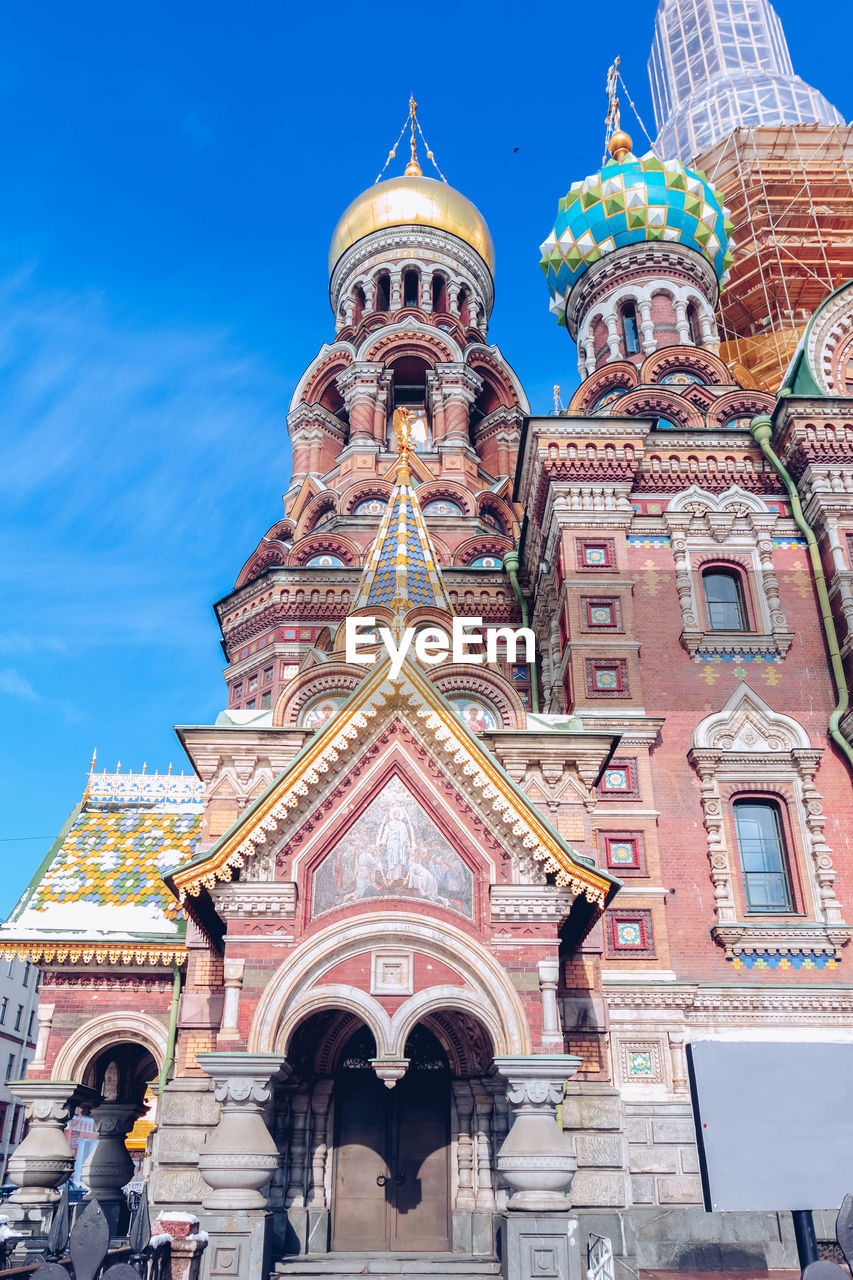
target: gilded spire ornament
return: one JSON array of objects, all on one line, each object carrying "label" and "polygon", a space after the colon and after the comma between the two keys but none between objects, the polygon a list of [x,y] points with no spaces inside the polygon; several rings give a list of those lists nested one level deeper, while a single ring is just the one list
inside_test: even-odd
[{"label": "gilded spire ornament", "polygon": [[422,176],[422,170],[418,160],[415,133],[417,104],[414,99],[413,95],[410,95],[409,106],[409,117],[411,134],[410,138],[411,158],[404,172],[406,176]]}]

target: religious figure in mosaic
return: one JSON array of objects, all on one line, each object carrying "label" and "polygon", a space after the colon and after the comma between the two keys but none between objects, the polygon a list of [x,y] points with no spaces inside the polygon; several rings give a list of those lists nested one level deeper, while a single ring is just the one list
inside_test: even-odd
[{"label": "religious figure in mosaic", "polygon": [[370,803],[315,871],[312,890],[313,913],[318,914],[353,902],[382,897],[414,898],[462,913],[470,918],[473,914],[473,878],[470,870],[423,808],[398,777],[393,777]]}]

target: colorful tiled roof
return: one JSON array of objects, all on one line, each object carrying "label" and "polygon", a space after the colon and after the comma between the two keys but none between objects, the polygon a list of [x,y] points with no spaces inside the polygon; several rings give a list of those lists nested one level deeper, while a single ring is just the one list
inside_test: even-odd
[{"label": "colorful tiled roof", "polygon": [[593,263],[619,248],[636,243],[660,241],[679,243],[701,254],[711,263],[719,281],[724,284],[731,257],[728,240],[733,226],[723,205],[723,194],[711,187],[703,174],[693,172],[676,160],[661,161],[651,152],[639,159],[629,153],[622,161],[609,161],[602,170],[573,185],[567,195],[559,201],[555,226],[541,247],[540,265],[546,276],[551,297],[551,310],[565,326],[567,301],[572,288]]},{"label": "colorful tiled roof", "polygon": [[178,905],[161,881],[159,872],[192,855],[197,843],[201,813],[163,812],[129,808],[120,811],[86,808],[76,819],[27,906],[27,911],[46,911],[52,904],[75,903],[93,908],[126,905],[144,909],[155,923],[159,917],[173,921],[179,913]]},{"label": "colorful tiled roof", "polygon": [[381,605],[403,613],[418,606],[430,606],[449,611],[451,607],[446,597],[436,559],[416,494],[407,469],[400,476],[382,518],[378,532],[365,566],[360,590],[353,607],[358,609],[373,605]]},{"label": "colorful tiled roof", "polygon": [[75,810],[9,920],[0,927],[0,952],[24,951],[36,958],[63,960],[117,958],[127,964],[182,959],[185,925],[183,913],[161,878],[164,869],[193,857],[198,843],[203,809],[197,791],[187,787],[187,779],[121,775],[125,801],[99,799],[93,802],[92,793],[113,795],[116,787],[99,775],[98,788],[90,781],[84,801]]}]

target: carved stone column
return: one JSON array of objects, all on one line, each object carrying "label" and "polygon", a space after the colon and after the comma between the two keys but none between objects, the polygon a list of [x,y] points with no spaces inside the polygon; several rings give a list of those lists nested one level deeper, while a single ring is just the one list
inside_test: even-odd
[{"label": "carved stone column", "polygon": [[676,299],[674,303],[676,318],[676,326],[678,335],[679,343],[683,345],[692,345],[692,341],[689,324],[687,316],[687,304],[684,300]]},{"label": "carved stone column", "polygon": [[70,1176],[74,1167],[74,1155],[63,1130],[78,1108],[91,1106],[98,1098],[97,1091],[70,1081],[32,1081],[20,1080],[8,1082],[14,1096],[25,1103],[29,1130],[10,1158],[8,1165],[8,1177],[19,1187],[10,1198],[9,1205],[20,1206],[20,1216],[30,1221],[37,1232],[43,1226],[60,1194],[58,1189]]},{"label": "carved stone column", "polygon": [[322,1079],[315,1082],[311,1097],[311,1109],[313,1120],[313,1128],[311,1146],[311,1181],[307,1203],[308,1215],[307,1251],[311,1253],[326,1252],[329,1246],[329,1207],[326,1194],[326,1168],[328,1153],[328,1125],[330,1100],[333,1081],[329,1079]]},{"label": "carved stone column", "polygon": [[475,1096],[477,1180],[476,1207],[481,1210],[494,1210],[495,1200],[492,1184],[491,1130],[491,1123],[493,1107],[493,1100],[487,1092],[477,1092]]},{"label": "carved stone column", "polygon": [[615,312],[610,312],[604,316],[608,337],[609,356],[611,360],[617,360],[622,358],[621,343],[618,322],[618,318]]},{"label": "carved stone column", "polygon": [[543,1020],[542,1033],[542,1044],[550,1051],[561,1051],[563,1047],[563,1038],[557,1002],[557,988],[559,976],[559,959],[538,961],[538,971]]},{"label": "carved stone column", "polygon": [[30,1065],[31,1069],[37,1070],[45,1065],[55,1009],[55,1004],[38,1004],[37,1011],[38,1031],[35,1055]]},{"label": "carved stone column", "polygon": [[420,306],[423,311],[429,315],[432,311],[432,286],[433,272],[430,270],[424,270],[420,275]]},{"label": "carved stone column", "polygon": [[443,421],[443,434],[440,438],[437,432],[438,424],[434,419],[433,426],[433,437],[435,445],[452,444],[458,447],[470,445],[469,420],[471,407],[483,384],[483,380],[477,373],[462,362],[448,362],[435,365],[435,375],[440,380],[441,394],[444,408]]},{"label": "carved stone column", "polygon": [[114,1234],[120,1234],[126,1227],[126,1202],[122,1189],[132,1179],[134,1166],[125,1144],[126,1137],[137,1117],[143,1113],[144,1106],[134,1103],[105,1102],[93,1108],[91,1114],[99,1138],[83,1166],[82,1178],[89,1190],[87,1200],[94,1199],[98,1201]]},{"label": "carved stone column", "polygon": [[340,373],[335,380],[338,389],[343,398],[349,419],[349,443],[364,446],[376,444],[375,429],[376,411],[380,380],[385,370],[384,365],[378,362],[355,361]]},{"label": "carved stone column", "polygon": [[673,1082],[673,1091],[678,1094],[688,1092],[688,1079],[685,1052],[685,1032],[669,1030],[668,1036]]},{"label": "carved stone column", "polygon": [[456,1108],[457,1126],[456,1140],[457,1154],[457,1180],[456,1209],[471,1212],[476,1205],[473,1187],[474,1147],[472,1133],[472,1118],[474,1103],[470,1085],[467,1081],[453,1081],[453,1091]]},{"label": "carved stone column", "polygon": [[200,1153],[198,1163],[199,1172],[212,1190],[203,1203],[205,1208],[220,1210],[265,1209],[268,1201],[261,1191],[269,1182],[278,1163],[279,1155],[263,1113],[272,1096],[272,1078],[284,1079],[291,1069],[282,1055],[218,1052],[198,1055],[198,1064],[214,1081],[216,1098],[222,1109],[219,1124]]},{"label": "carved stone column", "polygon": [[535,1213],[567,1210],[571,1201],[566,1197],[577,1167],[570,1139],[556,1123],[556,1107],[562,1100],[565,1081],[576,1073],[581,1063],[579,1056],[564,1054],[497,1057],[492,1069],[507,1082],[507,1098],[513,1118],[512,1126],[498,1154],[497,1168],[514,1192],[508,1202],[508,1209]]},{"label": "carved stone column", "polygon": [[652,314],[652,305],[650,300],[638,300],[638,306],[640,317],[640,327],[642,350],[645,355],[653,353],[656,349],[657,345]]},{"label": "carved stone column", "polygon": [[220,1037],[224,1039],[234,1039],[239,1037],[239,1003],[243,980],[245,962],[245,958],[225,959],[223,967],[225,990],[222,1018],[220,1028]]}]

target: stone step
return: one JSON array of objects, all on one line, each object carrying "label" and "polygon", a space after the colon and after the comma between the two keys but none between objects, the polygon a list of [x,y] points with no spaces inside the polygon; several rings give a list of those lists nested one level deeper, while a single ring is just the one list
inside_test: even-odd
[{"label": "stone step", "polygon": [[334,1280],[338,1277],[368,1276],[376,1280],[486,1280],[493,1280],[501,1275],[501,1265],[497,1260],[449,1253],[431,1254],[412,1252],[378,1253],[331,1253],[296,1256],[276,1263],[272,1280]]}]

